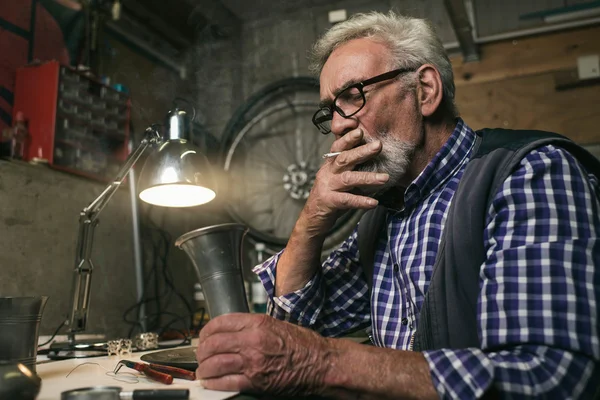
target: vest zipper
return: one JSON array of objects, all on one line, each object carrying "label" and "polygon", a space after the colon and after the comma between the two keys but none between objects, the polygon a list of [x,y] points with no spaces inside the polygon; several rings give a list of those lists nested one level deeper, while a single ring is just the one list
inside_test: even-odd
[{"label": "vest zipper", "polygon": [[413,351],[413,349],[415,337],[416,332],[414,332],[411,336],[408,348],[409,351]]}]

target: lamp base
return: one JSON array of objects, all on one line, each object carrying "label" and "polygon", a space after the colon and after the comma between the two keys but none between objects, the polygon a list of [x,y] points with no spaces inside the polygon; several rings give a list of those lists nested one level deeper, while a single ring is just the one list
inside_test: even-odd
[{"label": "lamp base", "polygon": [[93,339],[75,340],[77,339],[64,342],[54,342],[51,344],[47,355],[49,359],[56,360],[76,358],[82,358],[102,356],[107,356],[107,342],[103,339]]}]

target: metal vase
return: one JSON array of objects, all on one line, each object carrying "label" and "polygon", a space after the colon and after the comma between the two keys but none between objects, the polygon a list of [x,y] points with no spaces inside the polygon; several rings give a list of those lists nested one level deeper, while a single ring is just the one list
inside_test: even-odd
[{"label": "metal vase", "polygon": [[243,224],[229,223],[202,228],[184,234],[176,240],[175,245],[184,250],[193,263],[200,283],[204,292],[209,314],[213,318],[223,314],[238,312],[249,312],[242,271],[242,247],[243,239],[248,230]]},{"label": "metal vase", "polygon": [[48,297],[44,296],[38,296],[34,297],[0,297],[0,360],[23,364],[35,373],[39,328],[44,308],[47,301]]}]

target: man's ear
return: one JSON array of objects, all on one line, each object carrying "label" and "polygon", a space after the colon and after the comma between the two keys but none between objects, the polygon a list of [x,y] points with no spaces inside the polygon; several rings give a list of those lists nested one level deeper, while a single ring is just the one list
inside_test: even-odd
[{"label": "man's ear", "polygon": [[417,71],[419,75],[419,88],[418,92],[419,98],[419,104],[421,112],[424,117],[430,117],[438,110],[443,98],[443,88],[441,76],[436,68],[432,65],[428,64],[423,64]]}]

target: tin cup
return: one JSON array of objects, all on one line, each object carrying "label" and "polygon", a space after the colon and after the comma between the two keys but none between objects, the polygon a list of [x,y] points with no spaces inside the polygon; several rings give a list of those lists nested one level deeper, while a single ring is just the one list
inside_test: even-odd
[{"label": "tin cup", "polygon": [[0,297],[0,360],[23,364],[35,373],[36,369],[36,363],[39,329],[43,311],[47,301],[48,297],[44,296],[38,296],[34,297]]}]

